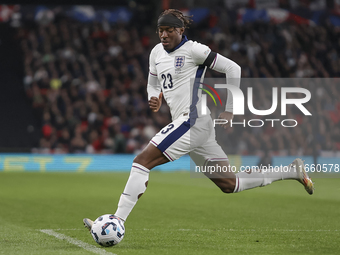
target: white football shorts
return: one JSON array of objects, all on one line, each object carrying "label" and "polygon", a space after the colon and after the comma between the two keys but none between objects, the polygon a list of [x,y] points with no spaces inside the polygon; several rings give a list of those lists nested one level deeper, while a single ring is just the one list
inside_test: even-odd
[{"label": "white football shorts", "polygon": [[182,115],[181,116],[163,128],[149,141],[155,146],[162,151],[165,156],[171,161],[177,160],[182,156],[189,153],[190,156],[196,165],[205,166],[208,161],[224,161],[228,160],[227,156],[219,145],[216,140],[214,127],[210,115],[206,115],[196,119],[195,123],[190,127],[190,117]]}]

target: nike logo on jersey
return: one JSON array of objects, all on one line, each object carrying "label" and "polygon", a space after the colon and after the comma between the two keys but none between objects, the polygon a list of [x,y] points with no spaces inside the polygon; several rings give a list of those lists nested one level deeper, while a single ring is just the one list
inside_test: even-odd
[{"label": "nike logo on jersey", "polygon": [[154,65],[157,65],[161,63],[162,62],[159,62]]}]

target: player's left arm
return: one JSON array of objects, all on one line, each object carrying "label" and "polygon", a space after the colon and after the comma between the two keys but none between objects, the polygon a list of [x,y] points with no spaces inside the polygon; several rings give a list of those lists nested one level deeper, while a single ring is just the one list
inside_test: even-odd
[{"label": "player's left arm", "polygon": [[[213,58],[214,60],[210,62],[212,63],[207,63],[211,69],[226,74],[227,84],[230,84],[235,86],[240,87],[241,69],[241,67],[233,61],[219,54],[214,52],[210,52],[209,57],[208,55],[207,60],[211,60]],[[223,125],[224,129],[230,126],[230,122],[233,118],[233,100],[232,93],[228,93],[225,111],[220,114],[218,118],[221,119],[225,119],[230,121],[228,123]]]},{"label": "player's left arm", "polygon": [[[196,64],[201,65],[207,66],[213,70],[226,74],[227,83],[235,86],[240,87],[241,67],[233,61],[215,52],[212,52],[208,46],[202,44],[196,43],[192,49],[192,55],[194,59]],[[233,98],[231,93],[228,93],[227,101],[226,104],[225,111],[220,114],[218,118],[223,119],[231,120],[233,117]],[[225,125],[224,124],[224,128],[229,127],[229,123]]]}]

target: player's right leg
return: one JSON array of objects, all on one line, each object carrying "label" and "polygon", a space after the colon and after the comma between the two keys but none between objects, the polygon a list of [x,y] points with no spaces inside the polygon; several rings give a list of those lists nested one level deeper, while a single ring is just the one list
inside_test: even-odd
[{"label": "player's right leg", "polygon": [[[149,143],[143,151],[134,159],[130,173],[130,175],[123,192],[121,195],[115,215],[122,220],[125,221],[128,216],[140,197],[142,196],[146,189],[148,184],[149,175],[150,169],[158,165],[163,164],[169,161],[158,148]],[[91,230],[94,221],[84,217],[83,222],[86,229]]]},{"label": "player's right leg", "polygon": [[[158,148],[149,143],[143,151],[134,159],[130,173],[130,175],[123,192],[121,195],[115,215],[122,220],[125,221],[128,216],[138,200],[146,190],[148,183],[150,169],[158,165],[163,164],[169,161]],[[94,221],[84,217],[83,222],[85,227],[89,230],[91,230]]]},{"label": "player's right leg", "polygon": [[91,219],[85,218],[83,220],[84,227],[88,229],[90,232],[93,224],[93,221]]},{"label": "player's right leg", "polygon": [[[129,177],[124,190],[120,197],[117,210],[114,215],[124,221],[125,221],[140,197],[145,191],[148,184],[149,174],[150,170],[156,166],[175,160],[186,154],[190,151],[190,138],[189,131],[191,127],[187,114],[183,114],[183,115],[165,127],[154,136],[144,150],[134,159]],[[86,218],[83,220],[85,227],[89,228],[91,221]]]},{"label": "player's right leg", "polygon": [[191,127],[190,122],[187,115],[183,115],[165,127],[155,135],[145,149],[134,160],[131,171],[130,176],[126,185],[124,191],[121,195],[115,215],[125,221],[128,216],[140,197],[145,192],[148,182],[149,174],[150,170],[156,166],[175,160],[188,153],[191,145],[189,131]]},{"label": "player's right leg", "polygon": [[130,173],[130,175],[123,192],[120,197],[117,210],[114,215],[125,221],[140,197],[142,196],[146,189],[148,184],[150,170],[156,166],[166,163],[169,161],[158,148],[149,143],[143,151],[134,159]]}]

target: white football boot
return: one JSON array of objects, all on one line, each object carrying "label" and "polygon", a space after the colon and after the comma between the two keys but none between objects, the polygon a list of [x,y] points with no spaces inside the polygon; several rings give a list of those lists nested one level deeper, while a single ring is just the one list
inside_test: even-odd
[{"label": "white football boot", "polygon": [[91,219],[85,218],[83,219],[84,227],[87,228],[90,232],[93,224],[93,221]]},{"label": "white football boot", "polygon": [[300,183],[304,185],[306,191],[311,195],[313,194],[314,190],[314,185],[312,181],[308,175],[305,169],[304,163],[303,162],[300,158],[296,158],[291,164],[291,166],[295,166],[296,171],[298,174],[298,179],[297,179]]}]

